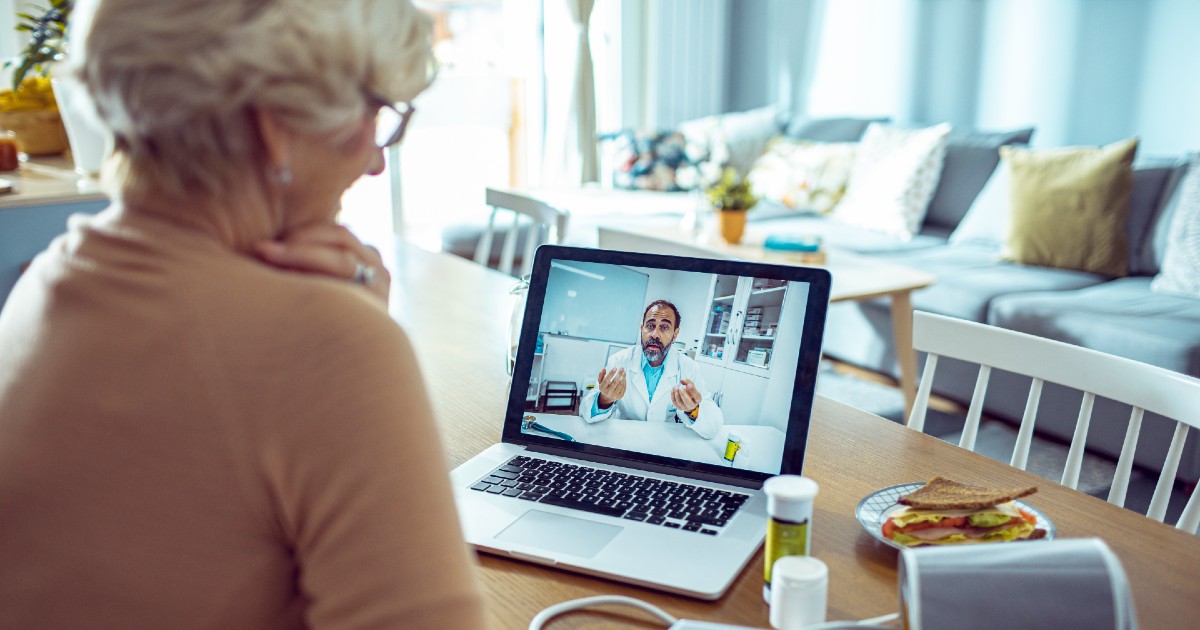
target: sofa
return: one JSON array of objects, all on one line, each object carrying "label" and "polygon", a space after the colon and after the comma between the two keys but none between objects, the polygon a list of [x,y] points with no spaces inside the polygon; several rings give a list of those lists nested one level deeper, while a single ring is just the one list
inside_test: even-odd
[{"label": "sofa", "polygon": [[[947,139],[941,176],[918,231],[910,238],[896,238],[763,200],[749,218],[766,230],[820,235],[826,244],[931,273],[938,279],[931,287],[913,293],[913,308],[975,321],[1071,343],[1200,378],[1200,299],[1151,290],[1152,280],[1161,268],[1173,217],[1184,202],[1180,183],[1188,172],[1189,157],[1139,158],[1134,162],[1128,216],[1123,227],[1128,244],[1128,270],[1123,277],[1002,261],[1000,243],[955,242],[952,236],[1000,164],[1000,146],[1028,144],[1033,128],[996,133],[953,129]],[[881,300],[831,305],[823,348],[827,357],[897,377],[888,303]],[[1040,435],[1070,441],[1083,395],[1048,383],[1042,395],[1036,429]],[[1090,451],[1117,458],[1124,439],[1130,408],[1110,400],[1096,398],[1087,444]],[[1006,422],[1020,423],[1029,389],[1030,379],[994,371],[985,400],[985,413]],[[781,130],[792,137],[827,142],[852,142],[859,139],[869,120],[840,119],[803,122]],[[1136,465],[1158,471],[1171,438],[1174,424],[1147,413],[1136,455]],[[933,391],[965,405],[973,393],[977,368],[949,361],[941,363]],[[1194,484],[1200,476],[1200,436],[1194,428],[1189,432],[1177,480]]]}]

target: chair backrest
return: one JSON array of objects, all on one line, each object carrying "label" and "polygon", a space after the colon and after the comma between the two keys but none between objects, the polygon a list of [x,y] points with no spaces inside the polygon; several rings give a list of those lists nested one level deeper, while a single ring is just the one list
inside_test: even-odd
[{"label": "chair backrest", "polygon": [[[928,354],[908,427],[923,430],[929,398],[939,357],[947,357],[980,365],[960,444],[961,448],[974,449],[988,383],[992,368],[1033,378],[1010,464],[1025,470],[1043,383],[1050,382],[1084,392],[1061,483],[1072,488],[1077,488],[1094,400],[1097,395],[1132,406],[1132,411],[1108,501],[1123,508],[1144,411],[1150,411],[1176,421],[1176,426],[1147,515],[1162,523],[1189,427],[1200,427],[1200,380],[1165,369],[1054,340],[964,320],[919,311],[914,313],[913,347]],[[1195,534],[1200,523],[1200,486],[1190,498],[1176,526]]]},{"label": "chair backrest", "polygon": [[[494,239],[497,231],[496,218],[500,212],[506,211],[512,214],[511,224],[505,232],[498,268],[501,272],[519,277],[527,276],[531,270],[534,252],[538,245],[545,243],[557,244],[565,237],[569,216],[568,212],[519,193],[491,188],[486,188],[486,202],[491,209],[487,226],[478,243],[474,258],[475,262],[487,266],[492,253]],[[519,273],[513,274],[517,243],[523,233],[525,243]]]}]

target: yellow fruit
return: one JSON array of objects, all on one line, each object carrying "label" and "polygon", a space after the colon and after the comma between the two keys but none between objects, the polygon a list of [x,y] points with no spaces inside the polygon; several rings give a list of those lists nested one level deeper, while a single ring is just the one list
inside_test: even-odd
[{"label": "yellow fruit", "polygon": [[9,89],[0,91],[0,111],[19,111],[57,109],[51,85],[50,79],[43,77],[29,77],[24,80],[16,92]]}]

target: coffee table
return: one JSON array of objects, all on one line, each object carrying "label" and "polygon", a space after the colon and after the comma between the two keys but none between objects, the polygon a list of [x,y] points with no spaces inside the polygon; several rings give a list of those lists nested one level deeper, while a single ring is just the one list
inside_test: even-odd
[{"label": "coffee table", "polygon": [[905,416],[910,411],[915,397],[917,378],[916,354],[912,345],[912,291],[929,286],[936,280],[931,274],[881,261],[842,250],[827,250],[825,262],[819,265],[805,262],[798,253],[763,249],[762,244],[767,234],[766,229],[749,223],[741,243],[728,244],[708,228],[697,233],[684,229],[679,217],[655,217],[617,219],[598,227],[598,240],[600,248],[702,257],[717,257],[778,264],[823,267],[832,275],[831,302],[861,301],[883,298],[889,299],[897,360],[900,374],[900,386],[905,399]]}]

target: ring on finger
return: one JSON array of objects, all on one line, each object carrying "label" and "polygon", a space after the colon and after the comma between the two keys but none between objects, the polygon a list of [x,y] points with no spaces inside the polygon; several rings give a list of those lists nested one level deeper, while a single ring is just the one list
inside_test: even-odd
[{"label": "ring on finger", "polygon": [[354,271],[351,280],[356,283],[367,286],[374,283],[377,271],[375,267],[360,262],[356,262]]}]

